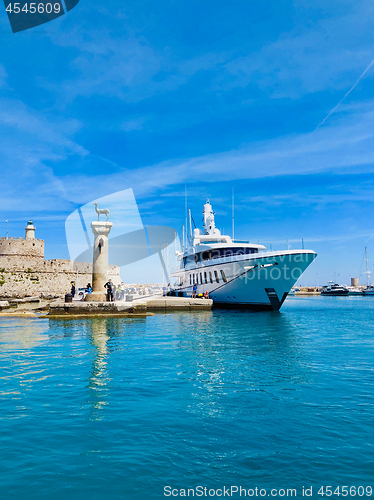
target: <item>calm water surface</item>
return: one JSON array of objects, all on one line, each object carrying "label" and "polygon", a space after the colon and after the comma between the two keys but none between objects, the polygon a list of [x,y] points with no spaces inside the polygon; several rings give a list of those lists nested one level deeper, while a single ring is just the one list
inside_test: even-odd
[{"label": "calm water surface", "polygon": [[231,311],[161,314],[141,319],[92,319],[67,321],[39,319],[0,318],[1,433],[0,494],[2,499],[153,499],[164,498],[163,487],[194,488],[199,485],[214,489],[236,485],[246,488],[296,488],[301,499],[302,486],[313,487],[313,498],[319,498],[316,488],[322,485],[374,485],[374,297],[360,298],[288,298],[280,313]]}]

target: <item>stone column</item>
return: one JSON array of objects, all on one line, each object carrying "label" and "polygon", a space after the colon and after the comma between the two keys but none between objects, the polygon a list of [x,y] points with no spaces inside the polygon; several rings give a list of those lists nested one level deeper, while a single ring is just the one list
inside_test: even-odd
[{"label": "stone column", "polygon": [[94,236],[93,261],[92,288],[92,293],[86,295],[85,301],[101,302],[106,300],[106,291],[104,287],[105,284],[108,280],[108,236],[112,227],[113,223],[105,221],[95,221],[91,223],[91,228],[93,232]]}]

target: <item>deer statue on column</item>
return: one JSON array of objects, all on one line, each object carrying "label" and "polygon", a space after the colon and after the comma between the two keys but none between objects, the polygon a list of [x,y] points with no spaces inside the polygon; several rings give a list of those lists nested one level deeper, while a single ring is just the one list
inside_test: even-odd
[{"label": "deer statue on column", "polygon": [[100,215],[104,215],[108,218],[106,219],[108,222],[109,218],[110,210],[108,209],[98,209],[98,203],[94,203],[96,213],[98,214],[98,222],[100,219]]}]

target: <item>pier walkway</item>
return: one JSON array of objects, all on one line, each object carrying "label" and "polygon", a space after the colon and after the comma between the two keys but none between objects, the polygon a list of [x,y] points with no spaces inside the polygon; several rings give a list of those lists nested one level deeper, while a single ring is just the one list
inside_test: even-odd
[{"label": "pier walkway", "polygon": [[122,316],[149,315],[157,312],[161,313],[177,311],[186,311],[186,312],[210,310],[214,302],[210,299],[198,299],[174,297],[165,297],[151,296],[135,300],[131,302],[122,301],[108,302],[96,302],[74,301],[71,303],[66,303],[62,300],[55,301],[50,304],[48,317],[61,317],[72,316],[76,317],[97,316]]}]

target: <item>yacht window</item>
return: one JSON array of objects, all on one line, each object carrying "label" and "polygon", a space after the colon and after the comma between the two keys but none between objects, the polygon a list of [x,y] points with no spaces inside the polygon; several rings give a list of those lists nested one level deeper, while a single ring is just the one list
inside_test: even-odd
[{"label": "yacht window", "polygon": [[209,271],[210,284],[211,283],[213,283],[212,273]]},{"label": "yacht window", "polygon": [[219,282],[219,277],[217,272],[215,269],[214,273],[215,275],[215,279],[218,284]]},{"label": "yacht window", "polygon": [[223,270],[220,271],[223,281],[226,282],[227,282],[227,279]]},{"label": "yacht window", "polygon": [[201,258],[201,260],[208,260],[212,258],[212,252],[210,251],[205,251],[200,254]]},{"label": "yacht window", "polygon": [[198,258],[197,254],[191,254],[193,255],[188,255],[188,256],[183,258],[183,263],[185,268],[187,264],[191,263],[195,263],[198,259]]},{"label": "yacht window", "polygon": [[207,274],[208,273],[204,272],[204,281],[206,285],[208,282],[207,278]]},{"label": "yacht window", "polygon": [[212,249],[210,252],[206,251],[200,254],[203,260],[209,259],[207,258],[212,259],[226,257],[231,257],[237,255],[243,255],[247,254],[258,253],[258,248],[240,247],[230,247],[228,248],[224,248]]},{"label": "yacht window", "polygon": [[190,274],[189,277],[190,281],[190,285],[192,285],[192,274]]},{"label": "yacht window", "polygon": [[200,284],[203,284],[202,273],[200,273]]}]

